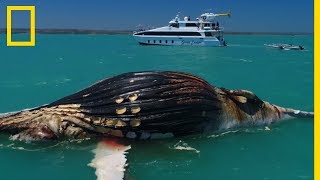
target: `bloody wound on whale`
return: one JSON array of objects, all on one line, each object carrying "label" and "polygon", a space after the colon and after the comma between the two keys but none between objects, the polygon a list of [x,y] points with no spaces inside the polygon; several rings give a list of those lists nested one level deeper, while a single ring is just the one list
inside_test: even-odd
[{"label": "bloody wound on whale", "polygon": [[186,73],[162,71],[127,73],[103,80],[83,90],[44,106],[14,113],[0,114],[0,131],[10,133],[17,139],[23,140],[32,138],[36,140],[47,139],[76,138],[83,138],[97,136],[113,136],[137,139],[151,139],[186,135],[208,131],[219,131],[234,127],[248,124],[253,125],[269,124],[289,116],[296,117],[313,117],[313,113],[284,108],[271,104],[260,99],[250,91],[242,90],[232,90],[214,87],[202,79]]}]

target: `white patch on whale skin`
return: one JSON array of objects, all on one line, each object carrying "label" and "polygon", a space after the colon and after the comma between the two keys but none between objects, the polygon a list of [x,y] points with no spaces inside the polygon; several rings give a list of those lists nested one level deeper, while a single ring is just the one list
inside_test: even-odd
[{"label": "white patch on whale skin", "polygon": [[92,167],[96,169],[95,173],[97,177],[97,180],[122,180],[124,177],[125,167],[127,166],[126,161],[126,157],[127,151],[132,147],[130,146],[126,146],[119,144],[115,143],[117,142],[101,141],[103,142],[98,143],[97,148],[92,152],[96,153],[94,158],[88,166]]}]

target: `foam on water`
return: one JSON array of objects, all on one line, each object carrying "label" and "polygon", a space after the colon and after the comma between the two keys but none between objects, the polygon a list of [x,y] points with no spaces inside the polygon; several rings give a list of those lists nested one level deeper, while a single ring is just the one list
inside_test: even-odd
[{"label": "foam on water", "polygon": [[200,153],[200,151],[190,146],[186,143],[180,140],[180,141],[173,146],[173,149],[185,151],[192,151],[198,154]]}]

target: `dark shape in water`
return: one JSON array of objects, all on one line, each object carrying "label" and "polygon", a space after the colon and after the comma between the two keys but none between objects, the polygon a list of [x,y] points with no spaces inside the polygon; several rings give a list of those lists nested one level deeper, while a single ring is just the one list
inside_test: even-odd
[{"label": "dark shape in water", "polygon": [[0,131],[14,134],[14,138],[22,140],[31,138],[35,140],[69,138],[82,138],[96,136],[113,136],[137,139],[151,139],[185,135],[209,131],[220,131],[237,126],[246,125],[263,125],[272,123],[288,116],[313,118],[313,113],[288,109],[273,105],[261,100],[254,93],[244,90],[230,90],[223,88],[218,88],[195,76],[185,73],[162,71],[154,71],[152,72],[144,72],[128,73],[103,80],[81,91],[44,106],[28,110],[0,115]]}]

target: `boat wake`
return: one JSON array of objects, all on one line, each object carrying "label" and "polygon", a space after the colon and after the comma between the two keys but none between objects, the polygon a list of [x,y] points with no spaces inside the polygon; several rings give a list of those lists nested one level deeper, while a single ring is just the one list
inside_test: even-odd
[{"label": "boat wake", "polygon": [[241,44],[228,44],[228,47],[237,47],[252,48],[261,48],[264,46],[255,45]]}]

